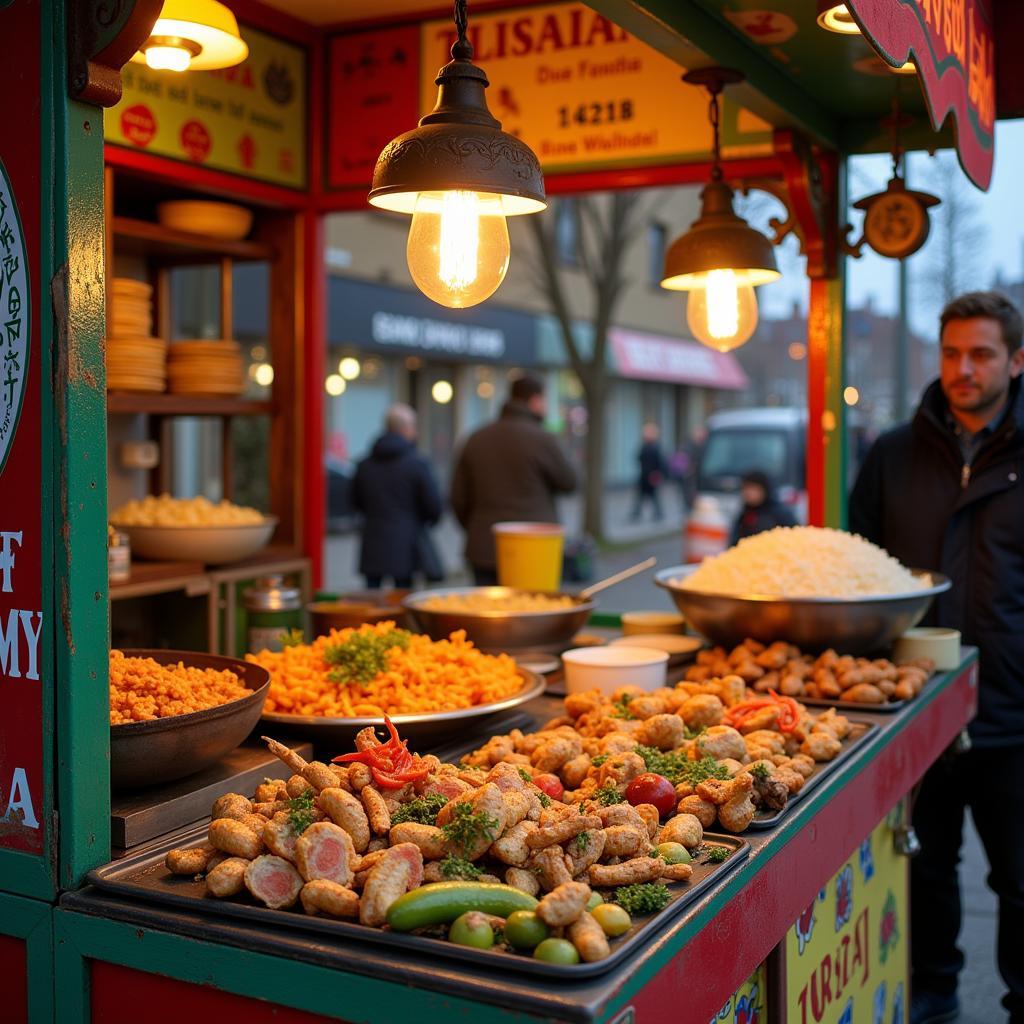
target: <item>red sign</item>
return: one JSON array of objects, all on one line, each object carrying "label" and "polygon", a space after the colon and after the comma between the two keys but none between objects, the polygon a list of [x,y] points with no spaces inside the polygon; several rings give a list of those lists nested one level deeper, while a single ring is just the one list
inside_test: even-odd
[{"label": "red sign", "polygon": [[419,109],[420,31],[416,25],[385,31],[371,31],[336,37],[330,41],[329,123],[331,127],[328,149],[328,184],[331,189],[369,185],[378,155],[395,134],[414,128],[421,114]]},{"label": "red sign", "polygon": [[661,381],[728,390],[744,390],[750,383],[740,364],[731,354],[718,352],[699,344],[620,328],[613,328],[608,331],[618,373],[630,379]]},{"label": "red sign", "polygon": [[150,109],[142,104],[136,104],[124,110],[121,116],[121,129],[124,136],[134,145],[144,147],[148,146],[156,133],[157,128],[156,121]]},{"label": "red sign", "polygon": [[0,10],[0,38],[19,41],[0,67],[0,92],[21,99],[7,106],[5,131],[0,139],[0,847],[35,853],[43,851],[45,820],[43,785],[43,686],[52,685],[49,666],[41,663],[42,606],[42,490],[40,327],[43,291],[39,279],[41,250],[40,5],[18,1]]},{"label": "red sign", "polygon": [[210,135],[203,124],[197,120],[190,120],[183,124],[180,135],[180,140],[182,148],[190,159],[197,162],[205,161],[209,154],[212,146]]},{"label": "red sign", "polygon": [[983,191],[989,187],[994,162],[995,84],[994,38],[991,0],[846,0],[867,37],[891,65],[899,66],[914,56],[934,127],[938,130],[950,112],[956,120],[956,143],[961,165],[970,179]]}]

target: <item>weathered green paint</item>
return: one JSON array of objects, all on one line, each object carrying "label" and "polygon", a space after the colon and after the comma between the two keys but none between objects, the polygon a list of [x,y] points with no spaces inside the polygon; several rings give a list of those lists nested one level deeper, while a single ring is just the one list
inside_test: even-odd
[{"label": "weathered green paint", "polygon": [[[55,896],[55,884],[51,869],[51,859],[52,855],[51,838],[48,833],[44,845],[45,856],[41,857],[8,850],[0,850],[0,892],[15,893],[35,899],[44,900],[52,900]],[[51,792],[48,774],[52,769],[51,759],[44,756],[44,778],[47,778],[47,793]]]},{"label": "weathered green paint", "polygon": [[53,907],[47,903],[15,896],[0,894],[0,933],[25,940],[27,953],[29,1020],[34,1024],[45,1024],[53,1019],[54,985],[52,921],[53,917]]},{"label": "weathered green paint", "polygon": [[327,968],[190,938],[58,909],[54,920],[55,958],[58,979],[56,1010],[60,1024],[87,1024],[89,1005],[87,959],[97,959],[249,997],[261,998],[273,993],[273,1002],[351,1023],[392,1021],[408,1024],[460,1024],[480,1024],[535,1024],[547,1020],[455,997],[363,976],[349,975]]},{"label": "weathered green paint", "polygon": [[640,39],[686,68],[717,64],[743,69],[747,82],[730,88],[731,98],[776,126],[797,128],[829,148],[838,148],[840,121],[820,100],[820,93],[802,88],[757,46],[693,0],[641,0],[627,5],[620,0],[590,0],[590,5]]},{"label": "weathered green paint", "polygon": [[67,99],[66,5],[56,0],[45,0],[43,21],[50,26],[47,81],[43,82],[45,119],[52,127],[51,167],[42,179],[53,187],[48,206],[54,212],[51,264],[44,263],[42,279],[53,282],[55,346],[46,346],[57,362],[51,369],[54,386],[49,414],[54,474],[47,486],[47,503],[54,518],[52,592],[56,678],[57,802],[59,810],[59,887],[78,887],[87,871],[109,859],[109,719],[107,686],[108,628],[106,519],[106,415],[103,347],[104,283],[103,248],[104,228],[102,111]]}]

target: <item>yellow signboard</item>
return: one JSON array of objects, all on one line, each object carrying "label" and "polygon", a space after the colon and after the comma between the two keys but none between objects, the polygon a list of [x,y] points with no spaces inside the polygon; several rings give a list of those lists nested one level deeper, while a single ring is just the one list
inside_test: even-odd
[{"label": "yellow signboard", "polygon": [[767,981],[765,965],[761,964],[751,975],[711,1020],[708,1024],[769,1024],[769,1017],[767,1007]]},{"label": "yellow signboard", "polygon": [[909,1002],[908,967],[908,878],[906,857],[894,850],[892,824],[902,819],[897,811],[874,830],[834,878],[820,891],[786,935],[786,994],[789,1024],[905,1024]]},{"label": "yellow signboard", "polygon": [[[536,152],[545,171],[572,171],[628,165],[659,164],[698,159],[710,153],[707,94],[681,81],[682,68],[592,9],[576,2],[474,14],[469,27],[475,62],[485,69],[491,84],[487,92],[489,107],[505,130],[523,139]],[[421,111],[431,110],[436,99],[435,73],[448,61],[453,37],[452,19],[425,23],[421,35]],[[723,120],[725,156],[762,155],[771,151],[770,125],[746,113],[740,123],[737,107],[727,104]]]},{"label": "yellow signboard", "polygon": [[158,155],[285,186],[302,188],[306,181],[306,60],[304,50],[244,26],[241,32],[251,51],[243,65],[221,71],[180,73],[150,70],[146,65],[130,64],[123,69],[123,95],[120,103],[105,114],[105,141]]}]

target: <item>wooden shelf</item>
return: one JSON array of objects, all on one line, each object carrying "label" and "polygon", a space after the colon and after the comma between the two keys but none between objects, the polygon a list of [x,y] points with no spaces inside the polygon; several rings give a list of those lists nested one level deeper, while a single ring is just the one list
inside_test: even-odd
[{"label": "wooden shelf", "polygon": [[272,401],[232,397],[179,395],[168,393],[138,393],[113,391],[107,394],[107,413],[138,413],[165,416],[242,416],[271,415],[275,409]]},{"label": "wooden shelf", "polygon": [[210,581],[205,574],[203,563],[186,561],[166,562],[150,562],[133,560],[130,579],[122,582],[110,582],[109,595],[111,601],[182,590],[192,596],[208,593],[210,589]]},{"label": "wooden shelf", "polygon": [[248,240],[230,240],[185,232],[165,227],[157,223],[115,215],[112,219],[112,229],[118,252],[130,252],[150,256],[165,257],[172,261],[186,260],[190,262],[218,262],[225,257],[240,261],[271,261],[275,255],[274,247],[263,242]]}]

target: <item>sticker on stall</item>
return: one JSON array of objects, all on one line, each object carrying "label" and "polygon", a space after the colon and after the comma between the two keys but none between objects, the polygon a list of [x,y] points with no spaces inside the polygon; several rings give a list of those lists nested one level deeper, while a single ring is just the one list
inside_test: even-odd
[{"label": "sticker on stall", "polygon": [[863,841],[827,885],[816,894],[788,932],[786,943],[787,1020],[794,1024],[904,1024],[907,969],[907,859],[894,848],[892,820],[886,819]]},{"label": "sticker on stall", "polygon": [[0,160],[0,474],[6,464],[20,416],[28,367],[31,330],[30,319],[31,307],[25,239],[14,193],[4,165]]},{"label": "sticker on stall", "polygon": [[766,1004],[767,979],[766,966],[762,963],[746,980],[711,1020],[708,1024],[768,1024]]}]

